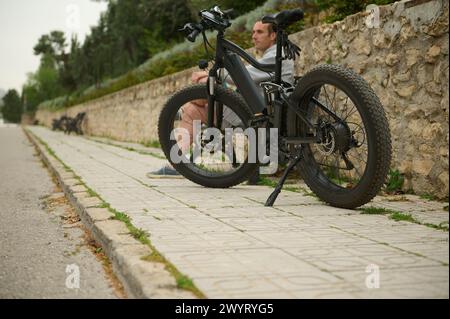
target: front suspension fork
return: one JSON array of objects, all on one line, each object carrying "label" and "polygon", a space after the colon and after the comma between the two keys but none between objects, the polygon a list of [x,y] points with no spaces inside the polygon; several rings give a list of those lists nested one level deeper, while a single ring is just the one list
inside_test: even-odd
[{"label": "front suspension fork", "polygon": [[207,86],[208,102],[207,123],[207,127],[209,128],[214,127],[215,99],[215,87],[216,79],[215,75],[211,74],[213,70],[211,70],[208,77]]},{"label": "front suspension fork", "polygon": [[217,101],[216,100],[216,83],[220,85],[220,78],[218,83],[215,71],[211,70],[209,73],[207,84],[208,101],[207,124],[207,128],[216,127],[220,129],[222,125],[223,111],[223,104]]}]

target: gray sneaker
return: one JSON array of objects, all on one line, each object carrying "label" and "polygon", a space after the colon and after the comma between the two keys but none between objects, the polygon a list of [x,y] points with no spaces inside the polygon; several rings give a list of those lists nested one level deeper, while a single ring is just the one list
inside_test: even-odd
[{"label": "gray sneaker", "polygon": [[154,178],[171,177],[181,177],[181,175],[172,167],[168,165],[167,165],[155,171],[150,172],[146,175],[150,178]]}]

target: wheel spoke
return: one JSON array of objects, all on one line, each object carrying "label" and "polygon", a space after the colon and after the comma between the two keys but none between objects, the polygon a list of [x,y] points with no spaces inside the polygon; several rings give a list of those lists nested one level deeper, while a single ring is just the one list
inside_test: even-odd
[{"label": "wheel spoke", "polygon": [[331,109],[335,114],[335,108],[334,108],[330,98],[327,91],[325,86],[323,86],[326,97],[326,100],[328,100],[330,107],[331,105]]},{"label": "wheel spoke", "polygon": [[[321,92],[322,98],[320,99],[326,103],[320,102],[337,116],[345,122],[352,138],[355,142],[349,145],[350,149],[345,152],[332,149],[337,146],[336,135],[343,129],[338,127],[334,128],[333,136],[326,142],[314,146],[313,155],[316,161],[330,181],[340,186],[346,184],[346,187],[354,187],[362,177],[367,165],[368,149],[365,128],[358,109],[349,96],[339,89],[338,87],[326,84],[322,86]],[[315,106],[310,109],[309,117],[317,121],[320,119],[325,122],[329,130],[333,130],[334,125],[337,123],[333,117],[319,106]],[[335,152],[331,154],[326,154],[330,151]],[[320,133],[326,135],[331,133]],[[342,135],[340,142],[342,144]],[[352,121],[346,122],[348,120]]]}]

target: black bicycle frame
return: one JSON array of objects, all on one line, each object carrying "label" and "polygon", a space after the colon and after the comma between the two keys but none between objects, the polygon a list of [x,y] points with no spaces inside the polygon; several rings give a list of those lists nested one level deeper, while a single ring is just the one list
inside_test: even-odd
[{"label": "black bicycle frame", "polygon": [[[231,78],[238,88],[240,93],[254,114],[262,113],[266,107],[264,100],[257,86],[250,76],[249,73],[240,59],[239,56],[246,60],[248,63],[256,68],[266,72],[275,73],[276,77],[278,76],[281,82],[281,63],[277,70],[277,64],[261,64],[237,45],[225,39],[224,38],[223,32],[218,32],[215,59],[216,62],[210,71],[207,84],[208,90],[208,105],[215,105],[214,90],[214,86],[216,82],[217,71],[224,68],[228,71]],[[214,127],[214,107],[208,107],[208,127]],[[220,104],[217,108],[221,109]],[[281,42],[280,49],[281,51]]]},{"label": "black bicycle frame", "polygon": [[[282,80],[282,62],[283,30],[278,30],[277,35],[275,64],[264,64],[260,63],[241,48],[232,42],[225,39],[222,31],[218,31],[215,58],[215,63],[210,71],[207,84],[208,92],[208,105],[213,105],[216,107],[208,107],[208,119],[207,123],[208,127],[214,127],[214,118],[215,112],[218,112],[218,122],[221,117],[223,106],[215,102],[214,91],[214,86],[216,82],[217,71],[224,68],[228,71],[233,81],[249,107],[255,115],[263,114],[266,107],[264,99],[261,95],[259,89],[250,76],[239,56],[246,60],[249,64],[258,69],[270,73],[274,73],[274,83],[281,86]],[[309,127],[315,129],[315,127],[304,115],[297,107],[285,99],[281,99],[279,92],[274,92],[274,104],[276,104],[274,123],[274,127],[282,128],[282,116],[285,105],[295,112],[298,117]],[[293,140],[287,142],[292,144],[303,143],[311,143],[318,142],[317,137],[311,138],[312,137]],[[335,118],[340,120],[339,117],[314,98],[311,101]],[[220,126],[220,121],[215,124]]]}]

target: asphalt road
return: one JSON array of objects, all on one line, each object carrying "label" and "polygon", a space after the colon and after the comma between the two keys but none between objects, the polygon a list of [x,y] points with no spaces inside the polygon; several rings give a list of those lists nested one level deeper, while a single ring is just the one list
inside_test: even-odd
[{"label": "asphalt road", "polygon": [[0,298],[116,298],[121,295],[119,290],[113,288],[115,283],[103,268],[102,263],[94,254],[87,244],[85,233],[77,220],[77,216],[65,200],[63,194],[59,193],[49,173],[35,153],[34,149],[20,127],[0,127]]}]

